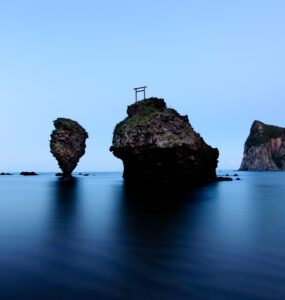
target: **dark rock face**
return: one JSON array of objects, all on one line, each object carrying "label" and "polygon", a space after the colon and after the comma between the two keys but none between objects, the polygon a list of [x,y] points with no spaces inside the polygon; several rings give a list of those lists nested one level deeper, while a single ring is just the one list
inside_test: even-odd
[{"label": "dark rock face", "polygon": [[75,121],[68,119],[63,118],[59,118],[54,121],[55,130],[51,134],[50,146],[51,152],[58,162],[59,166],[63,172],[63,177],[69,177],[77,165],[80,158],[84,155],[86,146],[85,142],[88,137],[88,135],[84,128]]},{"label": "dark rock face", "polygon": [[181,116],[173,109],[167,108],[163,99],[153,98],[140,101],[127,108],[128,117],[124,120],[116,125],[114,132],[112,145],[110,149],[116,157],[122,159],[124,166],[124,177],[127,181],[131,181],[139,183],[141,181],[153,183],[162,182],[189,184],[211,181],[215,180],[216,176],[217,159],[219,154],[218,149],[215,149],[206,144],[199,134],[194,131],[190,124],[187,116]]},{"label": "dark rock face", "polygon": [[285,128],[269,125],[263,123],[259,121],[254,121],[251,128],[250,133],[245,143],[243,159],[240,168],[241,171],[285,171]]}]

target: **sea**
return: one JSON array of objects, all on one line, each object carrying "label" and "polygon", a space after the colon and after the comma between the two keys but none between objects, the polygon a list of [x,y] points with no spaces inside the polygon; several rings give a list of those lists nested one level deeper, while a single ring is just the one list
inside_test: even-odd
[{"label": "sea", "polygon": [[[108,173],[88,172],[89,177],[76,174],[73,184],[64,184],[52,173],[41,173],[37,176],[0,176],[0,299],[189,299],[285,299],[285,172],[239,172],[232,170],[218,170],[218,176],[229,174],[234,180],[230,182],[217,182],[194,188],[156,187],[151,188],[139,183],[135,188],[125,184],[121,173]],[[236,180],[235,172],[241,180]]]}]

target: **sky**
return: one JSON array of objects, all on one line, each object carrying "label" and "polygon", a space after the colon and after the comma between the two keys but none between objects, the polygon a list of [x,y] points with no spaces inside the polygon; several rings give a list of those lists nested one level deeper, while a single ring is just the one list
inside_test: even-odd
[{"label": "sky", "polygon": [[195,1],[187,0],[146,0],[142,1],[50,0],[37,1],[21,0],[0,0],[0,134],[1,144],[0,171],[59,171],[58,166],[49,149],[50,134],[53,129],[53,120],[59,117],[70,118],[79,122],[90,133],[85,154],[80,161],[76,171],[122,171],[123,165],[109,150],[115,125],[125,117],[127,106],[134,102],[134,87],[147,85],[146,96],[163,97],[168,106],[177,110],[180,114],[189,116],[190,123],[208,144],[219,149],[220,153],[218,169],[238,168],[241,162],[244,143],[254,120],[285,127],[284,111],[285,79],[285,1],[269,0],[208,0]]}]

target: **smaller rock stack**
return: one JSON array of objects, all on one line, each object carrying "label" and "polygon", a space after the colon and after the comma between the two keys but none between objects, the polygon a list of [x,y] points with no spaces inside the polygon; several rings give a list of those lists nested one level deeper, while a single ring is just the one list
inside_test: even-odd
[{"label": "smaller rock stack", "polygon": [[71,177],[71,173],[75,168],[80,158],[85,154],[86,142],[87,137],[88,139],[88,134],[83,127],[79,125],[76,121],[64,118],[59,118],[54,121],[55,130],[51,133],[50,147],[51,152],[57,160],[60,167],[63,173],[63,177]]}]

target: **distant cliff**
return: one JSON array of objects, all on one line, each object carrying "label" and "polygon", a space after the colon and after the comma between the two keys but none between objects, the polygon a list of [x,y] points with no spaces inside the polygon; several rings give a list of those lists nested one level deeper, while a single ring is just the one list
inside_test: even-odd
[{"label": "distant cliff", "polygon": [[173,109],[167,108],[163,99],[153,98],[149,98],[129,106],[127,110],[128,116],[126,119],[116,125],[114,132],[112,146],[110,149],[116,157],[122,159],[124,166],[124,178],[128,181],[145,182],[149,182],[153,183],[162,182],[190,184],[196,182],[203,182],[215,180],[216,176],[217,159],[219,154],[218,149],[212,147],[206,144],[200,134],[196,133],[190,124],[187,116],[182,116]]},{"label": "distant cliff", "polygon": [[285,171],[285,128],[269,125],[263,123],[259,121],[254,121],[251,127],[250,133],[245,143],[243,159],[240,168],[241,171]]}]

